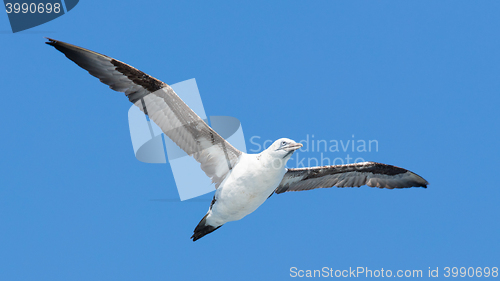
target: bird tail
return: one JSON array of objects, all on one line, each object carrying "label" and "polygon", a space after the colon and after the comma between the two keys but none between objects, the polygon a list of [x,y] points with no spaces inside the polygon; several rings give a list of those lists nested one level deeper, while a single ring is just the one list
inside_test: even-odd
[{"label": "bird tail", "polygon": [[207,224],[206,220],[208,215],[208,212],[202,219],[195,229],[194,228],[194,233],[191,238],[194,242],[195,241],[208,234],[216,230],[222,226],[223,225],[215,226],[214,226]]}]

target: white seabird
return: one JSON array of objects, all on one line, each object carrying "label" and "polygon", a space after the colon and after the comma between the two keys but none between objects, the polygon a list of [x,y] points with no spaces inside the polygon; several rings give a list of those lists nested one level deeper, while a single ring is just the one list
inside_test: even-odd
[{"label": "white seabird", "polygon": [[160,127],[165,134],[189,155],[199,162],[202,169],[215,185],[216,191],[208,211],[194,230],[191,238],[195,241],[217,229],[225,223],[241,219],[254,211],[274,193],[278,194],[290,191],[297,191],[333,187],[359,187],[363,185],[387,189],[417,187],[427,187],[428,182],[417,174],[399,167],[373,162],[365,162],[352,164],[290,169],[284,167],[295,150],[303,145],[287,138],[278,139],[269,148],[258,154],[246,154],[236,149],[211,128],[177,96],[171,87],[135,68],[112,58],[74,45],[48,38],[47,43],[63,53],[71,60],[114,90],[124,92],[128,99],[133,103]]}]

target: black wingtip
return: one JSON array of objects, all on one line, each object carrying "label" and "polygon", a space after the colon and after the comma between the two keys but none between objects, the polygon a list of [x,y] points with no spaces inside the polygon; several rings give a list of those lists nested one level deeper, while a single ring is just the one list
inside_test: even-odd
[{"label": "black wingtip", "polygon": [[52,39],[48,37],[43,37],[49,41],[45,42],[47,44],[52,46],[56,45],[58,41],[54,39]]},{"label": "black wingtip", "polygon": [[211,225],[209,225],[206,223],[206,219],[208,215],[208,212],[202,219],[195,229],[194,232],[194,233],[191,237],[192,240],[193,238],[193,242],[214,231],[221,227],[222,225],[216,227]]},{"label": "black wingtip", "polygon": [[422,178],[424,181],[424,183],[422,183],[421,182],[420,187],[424,188],[428,188],[427,187],[429,184],[430,183],[426,180]]},{"label": "black wingtip", "polygon": [[419,187],[424,188],[426,189],[429,184],[426,180],[423,184],[423,182],[420,182],[416,181],[418,182],[413,182],[411,186],[409,187]]}]

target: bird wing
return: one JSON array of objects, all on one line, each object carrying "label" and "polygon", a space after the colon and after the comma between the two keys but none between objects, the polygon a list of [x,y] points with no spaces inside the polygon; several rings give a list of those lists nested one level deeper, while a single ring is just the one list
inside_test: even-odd
[{"label": "bird wing", "polygon": [[288,169],[280,185],[276,188],[275,193],[281,193],[291,191],[296,191],[309,190],[318,188],[341,187],[359,187],[363,185],[367,185],[371,187],[385,188],[392,189],[397,188],[420,187],[427,188],[428,182],[417,174],[402,168],[385,164],[373,162],[362,162],[353,164],[328,166],[302,168]]},{"label": "bird wing", "polygon": [[135,105],[160,127],[167,136],[189,155],[194,157],[201,165],[202,170],[210,177],[217,188],[231,169],[236,165],[242,152],[235,148],[210,127],[192,110],[185,104],[169,85],[131,66],[112,58],[71,44],[48,38],[47,43],[63,53],[68,58],[87,71],[115,91],[124,92],[131,102]]}]

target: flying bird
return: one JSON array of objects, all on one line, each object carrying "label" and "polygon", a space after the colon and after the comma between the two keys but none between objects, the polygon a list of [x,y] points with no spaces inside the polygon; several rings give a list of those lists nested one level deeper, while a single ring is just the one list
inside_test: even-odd
[{"label": "flying bird", "polygon": [[340,187],[359,187],[363,185],[387,189],[417,187],[427,187],[428,182],[417,174],[399,167],[375,162],[365,162],[352,164],[288,169],[285,167],[292,154],[303,145],[290,139],[283,138],[276,140],[270,147],[258,154],[246,154],[235,148],[210,127],[192,110],[185,104],[169,85],[127,64],[107,56],[74,45],[48,38],[47,43],[61,52],[68,58],[115,91],[124,92],[128,99],[158,125],[167,136],[189,155],[199,162],[202,169],[215,185],[216,191],[208,211],[196,227],[191,238],[195,241],[219,228],[227,222],[239,220],[254,211],[272,195],[286,192],[308,190],[319,188]]}]

